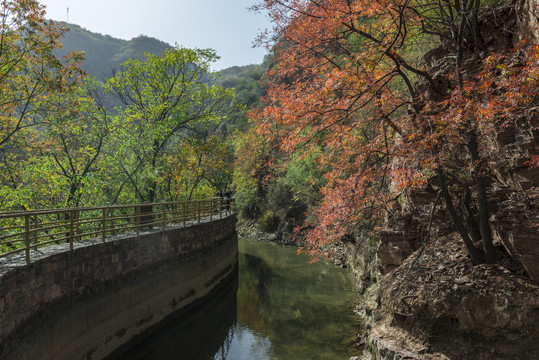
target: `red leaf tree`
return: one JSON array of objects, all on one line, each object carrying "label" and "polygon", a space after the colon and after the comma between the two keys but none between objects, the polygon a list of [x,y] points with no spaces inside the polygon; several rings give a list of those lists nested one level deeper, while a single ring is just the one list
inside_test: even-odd
[{"label": "red leaf tree", "polygon": [[[484,140],[490,134],[532,112],[537,86],[538,53],[536,45],[488,54],[487,50],[508,37],[503,31],[484,39],[481,29],[488,23],[483,14],[486,10],[479,0],[446,1],[378,0],[342,0],[320,1],[294,0],[266,0],[255,9],[268,11],[274,20],[277,39],[268,41],[277,59],[270,71],[266,109],[252,114],[257,121],[259,133],[276,139],[285,153],[308,153],[315,150],[321,152],[319,163],[321,169],[332,169],[325,174],[327,184],[322,190],[323,200],[318,207],[315,221],[306,225],[307,247],[314,252],[354,231],[363,223],[371,227],[382,224],[387,215],[395,213],[406,194],[429,187],[437,192],[436,201],[442,199],[453,223],[466,245],[475,263],[495,261],[489,220],[488,187],[491,180],[489,159]],[[418,61],[436,38],[441,45],[435,50],[442,55],[436,62],[426,65]],[[489,11],[499,12],[501,20],[509,10],[491,7]]]}]

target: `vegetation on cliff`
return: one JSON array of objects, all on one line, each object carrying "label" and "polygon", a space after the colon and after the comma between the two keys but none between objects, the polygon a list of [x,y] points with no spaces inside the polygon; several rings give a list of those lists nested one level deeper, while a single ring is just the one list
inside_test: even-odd
[{"label": "vegetation on cliff", "polygon": [[[434,194],[431,208],[443,202],[453,224],[476,264],[495,262],[488,190],[495,178],[486,139],[521,120],[535,116],[539,51],[536,44],[517,42],[509,33],[484,31],[498,27],[510,17],[504,2],[483,3],[475,0],[454,2],[422,1],[340,1],[319,3],[307,1],[288,2],[268,0],[261,4],[274,18],[279,37],[274,46],[275,64],[269,73],[269,82],[265,108],[253,113],[258,133],[270,139],[271,149],[285,157],[284,167],[293,165],[296,158],[314,162],[314,168],[324,176],[319,193],[322,197],[303,229],[313,252],[363,227],[382,226],[386,217],[402,216],[409,195],[427,190]],[[430,230],[425,226],[423,236],[427,236]]]},{"label": "vegetation on cliff", "polygon": [[[534,1],[432,1],[428,0],[346,1],[327,2],[266,0],[254,9],[269,12],[275,21],[276,36],[265,40],[273,52],[265,84],[267,94],[251,115],[255,128],[247,133],[236,171],[245,174],[237,194],[245,197],[242,215],[258,217],[260,223],[270,229],[283,230],[283,222],[304,244],[304,249],[315,256],[331,253],[337,243],[358,241],[366,231],[378,236],[380,269],[389,272],[382,280],[380,309],[375,313],[380,326],[386,325],[388,339],[416,338],[417,343],[411,347],[417,358],[490,358],[509,358],[513,347],[524,347],[514,358],[535,358],[539,289],[532,283],[539,278],[537,263],[539,209],[538,132],[539,48],[534,30],[521,31],[533,8]],[[264,207],[254,205],[265,199]]]}]

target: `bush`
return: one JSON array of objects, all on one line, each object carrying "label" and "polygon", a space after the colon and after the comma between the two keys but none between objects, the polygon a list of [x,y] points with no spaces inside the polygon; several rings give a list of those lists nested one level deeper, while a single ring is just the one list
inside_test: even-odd
[{"label": "bush", "polygon": [[267,232],[273,232],[277,231],[280,221],[279,217],[278,217],[274,214],[272,210],[267,210],[258,220],[258,224],[261,230]]},{"label": "bush", "polygon": [[286,184],[280,181],[275,181],[270,184],[267,196],[267,202],[269,206],[273,212],[281,214],[283,216],[287,213],[288,209],[294,205],[294,195],[290,187]]}]

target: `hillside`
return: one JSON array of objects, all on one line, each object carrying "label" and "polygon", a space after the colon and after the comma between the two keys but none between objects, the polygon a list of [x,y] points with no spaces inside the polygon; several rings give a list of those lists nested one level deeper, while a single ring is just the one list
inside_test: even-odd
[{"label": "hillside", "polygon": [[225,134],[232,134],[237,130],[244,132],[249,128],[246,110],[254,106],[264,94],[259,82],[262,78],[267,68],[267,61],[265,63],[258,65],[235,66],[219,71],[220,76],[216,80],[216,84],[231,89],[235,89],[235,103],[231,108],[226,120],[221,124],[221,130]]},{"label": "hillside", "polygon": [[[141,35],[128,41],[92,32],[75,24],[66,24],[71,29],[65,35],[63,42],[65,48],[55,50],[55,54],[60,57],[66,55],[71,51],[84,51],[86,59],[82,67],[86,72],[100,80],[109,78],[114,69],[129,59],[140,58],[144,53],[161,54],[172,46],[157,39]],[[221,125],[220,130],[225,134],[231,134],[236,130],[246,131],[247,125],[246,109],[250,107],[263,95],[258,83],[267,67],[267,63],[242,66],[235,66],[219,71],[219,76],[213,79],[213,84],[236,90],[236,99],[230,110],[228,117]]]},{"label": "hillside", "polygon": [[149,37],[142,35],[128,41],[92,32],[74,24],[66,24],[71,30],[65,34],[64,45],[64,49],[55,51],[57,56],[62,56],[73,50],[84,51],[86,58],[83,68],[87,73],[101,79],[109,76],[112,69],[117,67],[128,59],[141,57],[144,53],[159,54],[163,53],[166,49],[171,48],[171,45],[154,38]]},{"label": "hillside", "polygon": [[[139,36],[128,41],[97,33],[92,32],[75,24],[66,24],[71,30],[65,34],[63,42],[65,48],[54,51],[56,55],[60,57],[66,55],[71,51],[84,51],[86,59],[82,68],[89,74],[101,79],[108,77],[113,69],[129,59],[141,57],[144,53],[161,54],[172,46],[160,40],[143,35]],[[256,101],[260,95],[255,88],[255,82],[260,79],[267,65],[253,65],[235,66],[219,71],[221,77],[217,79],[216,84],[231,88],[239,88],[242,92],[240,96],[242,105],[250,105]]]}]

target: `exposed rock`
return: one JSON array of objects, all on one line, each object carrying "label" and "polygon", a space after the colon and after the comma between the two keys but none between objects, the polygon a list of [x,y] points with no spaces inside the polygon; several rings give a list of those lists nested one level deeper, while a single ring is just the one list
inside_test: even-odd
[{"label": "exposed rock", "polygon": [[[491,182],[488,190],[489,206],[495,239],[501,242],[514,259],[520,262],[532,280],[539,281],[539,168],[529,166],[530,155],[539,155],[539,115],[521,119],[511,126],[502,127],[498,132],[487,134],[482,140],[487,144],[483,150],[489,160],[491,172]],[[436,192],[429,188],[423,191],[407,194],[406,202],[402,205],[402,214],[390,220],[380,236],[380,247],[378,251],[382,271],[386,273],[398,267],[420,244],[421,227],[428,223]],[[518,41],[510,30],[503,36],[493,31],[502,25],[507,29],[519,24],[520,28],[527,26],[528,35],[539,39],[539,0],[522,0],[517,2],[501,1],[498,6],[492,9],[496,16],[487,19],[483,25],[487,43],[494,49],[508,48]],[[447,59],[447,46],[443,45],[428,52],[423,58],[423,65],[429,68],[432,73],[446,74],[452,66]],[[433,226],[435,235],[445,235],[454,230],[443,206],[439,206],[438,210],[434,213]],[[418,91],[422,91],[421,81],[417,81]]]},{"label": "exposed rock", "polygon": [[377,284],[379,273],[377,266],[377,244],[376,240],[366,234],[356,234],[354,237],[355,241],[342,244],[342,259],[351,273],[355,282],[356,288],[361,294],[365,294],[372,286]]},{"label": "exposed rock", "polygon": [[494,234],[496,239],[503,244],[508,252],[523,265],[529,276],[535,281],[539,281],[539,168],[533,168],[527,165],[529,155],[537,155],[539,151],[539,118],[522,120],[514,126],[506,128],[490,140],[490,144],[492,155],[492,161],[497,165],[492,168],[496,179],[491,192],[491,208],[494,209],[492,219],[495,229]]},{"label": "exposed rock", "polygon": [[[375,322],[372,333],[372,343],[381,359],[539,359],[539,229],[539,169],[529,166],[530,155],[539,155],[539,121],[536,108],[532,108],[534,114],[496,132],[483,135],[481,153],[488,159],[491,179],[488,190],[490,219],[496,245],[497,264],[474,266],[462,242],[454,230],[443,206],[434,212],[432,237],[423,252],[417,250],[434,202],[435,194],[431,189],[407,195],[406,201],[395,210],[398,216],[387,221],[386,228],[381,232],[378,253],[380,269],[387,274],[380,280],[380,303],[375,312]],[[539,41],[539,0],[502,0],[489,7],[491,14],[483,17],[482,32],[488,52],[509,49],[524,38]],[[449,62],[450,45],[442,44],[423,56],[422,65],[439,81],[443,81],[445,74],[450,74],[454,65]],[[424,103],[438,99],[430,85],[420,80],[413,86]],[[463,66],[473,73],[477,67],[480,55],[467,53]],[[429,186],[438,187],[434,180]]]},{"label": "exposed rock", "polygon": [[238,236],[242,237],[246,237],[259,240],[266,241],[276,241],[276,234],[272,233],[265,232],[261,230],[256,222],[250,222],[242,221],[238,223],[237,230]]},{"label": "exposed rock", "polygon": [[495,238],[503,244],[507,250],[516,260],[520,262],[532,280],[539,282],[539,193],[536,191],[522,191],[524,192],[513,193],[511,198],[501,203],[501,210],[494,216],[495,232]]},{"label": "exposed rock", "polygon": [[518,0],[520,1],[515,1],[517,6],[517,10],[520,15],[519,18],[519,29],[518,33],[520,39],[528,38],[535,39],[539,38],[539,0]]},{"label": "exposed rock", "polygon": [[360,319],[359,324],[361,324],[356,340],[356,345],[359,349],[363,349],[363,353],[361,359],[367,360],[376,359],[375,352],[372,347],[372,342],[370,338],[371,330],[374,323],[374,311],[378,306],[379,301],[378,290],[378,281],[380,274],[378,269],[376,252],[377,246],[377,240],[368,234],[354,234],[353,240],[342,243],[341,249],[336,251],[337,254],[341,254],[344,263],[352,275],[356,288],[361,295],[360,300],[356,306],[354,312],[356,316]]},{"label": "exposed rock", "polygon": [[473,266],[463,245],[453,235],[432,241],[419,258],[417,252],[405,261],[403,265],[381,280],[381,303],[375,314],[377,322],[373,332],[373,340],[382,351],[392,351],[404,359],[535,359],[539,358],[539,287],[525,277],[522,269],[509,257],[504,257],[504,249],[498,248],[499,264]]},{"label": "exposed rock", "polygon": [[402,265],[403,261],[410,256],[413,252],[419,248],[419,243],[417,231],[410,232],[404,231],[386,230],[382,230],[379,235],[380,239],[380,243],[377,250],[377,255],[380,262],[381,270],[382,273],[387,273]]},{"label": "exposed rock", "polygon": [[237,230],[239,236],[269,242],[274,242],[286,245],[299,246],[298,242],[292,239],[287,236],[279,236],[279,234],[274,232],[270,232],[262,231],[258,223],[253,221],[247,221],[243,220],[238,223]]}]

